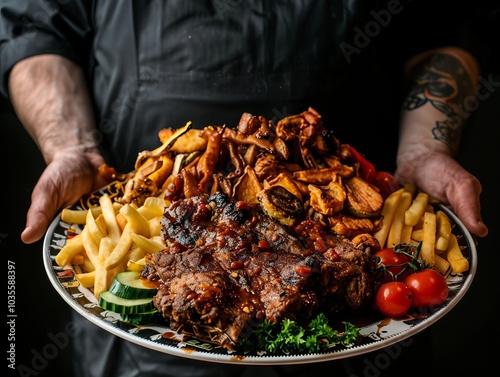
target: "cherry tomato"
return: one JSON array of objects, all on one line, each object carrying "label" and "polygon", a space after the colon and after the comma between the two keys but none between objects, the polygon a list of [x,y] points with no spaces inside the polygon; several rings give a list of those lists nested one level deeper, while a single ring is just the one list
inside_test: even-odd
[{"label": "cherry tomato", "polygon": [[381,313],[389,317],[399,317],[407,313],[412,303],[412,294],[410,288],[402,282],[395,281],[393,282],[389,282],[382,285],[377,292],[376,299],[376,306]]},{"label": "cherry tomato", "polygon": [[415,272],[407,277],[403,282],[408,286],[412,293],[412,306],[416,308],[437,306],[443,303],[448,296],[448,286],[446,280],[443,275],[436,270],[429,268],[424,270]]},{"label": "cherry tomato", "polygon": [[412,261],[412,255],[396,251],[392,248],[384,248],[373,254],[372,260],[372,267],[375,279],[381,283],[386,283],[392,281],[403,281],[414,271],[410,268],[405,268],[408,263]]},{"label": "cherry tomato", "polygon": [[373,184],[380,190],[380,193],[385,200],[390,194],[400,188],[399,184],[396,180],[393,175],[388,172],[382,171],[377,171],[374,180]]}]

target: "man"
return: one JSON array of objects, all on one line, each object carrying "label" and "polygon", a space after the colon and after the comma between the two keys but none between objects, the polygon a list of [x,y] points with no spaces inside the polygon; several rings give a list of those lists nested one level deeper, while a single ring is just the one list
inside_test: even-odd
[{"label": "man", "polygon": [[[124,172],[131,170],[138,152],[156,147],[158,130],[167,126],[177,128],[190,119],[197,128],[210,124],[235,124],[244,111],[272,119],[300,112],[311,106],[321,113],[338,138],[354,145],[385,167],[391,165],[397,147],[396,177],[401,183],[411,182],[452,208],[471,232],[480,237],[487,235],[487,229],[480,219],[480,182],[453,159],[466,118],[461,111],[468,98],[475,96],[479,66],[475,58],[464,48],[447,46],[457,41],[433,30],[432,40],[421,35],[421,29],[414,29],[399,40],[393,37],[405,23],[422,9],[392,1],[375,5],[357,1],[334,2],[290,1],[279,2],[222,0],[210,2],[182,1],[135,2],[71,1],[4,1],[0,5],[2,20],[0,32],[1,90],[11,101],[21,121],[42,151],[47,167],[34,188],[25,231],[20,235],[25,243],[32,243],[42,237],[52,219],[63,207],[74,203],[84,194],[99,188],[105,183],[97,173],[97,167],[105,162]],[[82,336],[76,351],[78,357],[94,356],[94,363],[78,368],[79,375],[168,375],[203,375],[243,372],[237,368],[200,364],[143,350],[133,364],[121,362],[125,352],[135,352],[133,346],[120,344],[118,339],[100,334],[99,338]],[[401,112],[399,140],[393,114],[400,89],[390,74],[396,75],[404,70],[410,84]],[[82,324],[90,334],[97,330]],[[158,370],[158,363],[168,366]]]}]

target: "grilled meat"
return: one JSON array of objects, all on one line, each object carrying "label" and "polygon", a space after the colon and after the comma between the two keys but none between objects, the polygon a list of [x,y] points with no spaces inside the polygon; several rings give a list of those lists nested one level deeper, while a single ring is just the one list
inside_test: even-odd
[{"label": "grilled meat", "polygon": [[167,248],[154,256],[153,262],[143,274],[149,274],[148,278],[160,280],[160,286],[155,299],[155,305],[174,330],[192,335],[198,338],[216,343],[230,350],[237,348],[239,341],[250,334],[254,325],[265,319],[276,322],[284,318],[292,319],[304,324],[319,311],[332,314],[348,311],[361,310],[368,302],[372,292],[367,266],[370,252],[366,249],[355,248],[349,240],[326,232],[322,226],[310,219],[293,227],[287,227],[245,203],[231,200],[223,192],[209,196],[204,194],[173,202],[165,211],[162,221],[162,232]]}]

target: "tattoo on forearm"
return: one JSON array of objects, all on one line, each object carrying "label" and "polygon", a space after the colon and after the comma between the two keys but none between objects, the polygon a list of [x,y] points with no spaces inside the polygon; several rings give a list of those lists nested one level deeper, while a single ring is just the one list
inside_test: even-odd
[{"label": "tattoo on forearm", "polygon": [[428,103],[447,116],[446,120],[436,122],[436,127],[432,130],[434,138],[446,144],[451,145],[456,141],[465,119],[459,115],[459,108],[463,105],[465,98],[473,92],[473,83],[470,77],[458,59],[449,54],[434,54],[425,65],[419,74],[414,79],[413,86],[403,104],[403,109],[410,111],[418,108]]}]

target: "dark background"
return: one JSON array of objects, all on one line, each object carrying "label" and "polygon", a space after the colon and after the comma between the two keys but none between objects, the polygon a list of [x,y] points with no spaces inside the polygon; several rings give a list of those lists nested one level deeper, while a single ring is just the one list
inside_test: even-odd
[{"label": "dark background", "polygon": [[[497,185],[500,162],[500,77],[498,49],[488,50],[488,59],[481,75],[486,80],[491,74],[493,82],[499,83],[471,117],[464,132],[462,146],[458,159],[466,168],[479,178],[483,186],[482,200],[484,221],[490,228],[489,236],[477,240],[478,258],[478,269],[472,285],[463,299],[445,316],[427,329],[401,343],[382,350],[356,357],[350,361],[353,376],[378,376],[417,375],[421,374],[466,376],[471,375],[485,375],[498,364],[497,347],[490,347],[500,338],[500,331],[497,323],[498,277],[500,258],[499,214],[500,202]],[[16,365],[28,368],[23,375],[17,372],[8,375],[55,376],[71,376],[71,348],[69,344],[71,320],[71,309],[56,292],[47,277],[42,260],[42,241],[28,246],[19,241],[30,202],[30,195],[38,177],[43,172],[44,162],[35,144],[19,123],[8,102],[0,99],[0,160],[1,166],[0,249],[6,269],[8,260],[14,262],[16,267],[16,317],[15,337]],[[492,48],[496,38],[500,36],[497,22],[484,26],[484,41]]]}]

